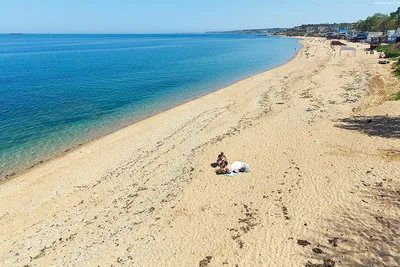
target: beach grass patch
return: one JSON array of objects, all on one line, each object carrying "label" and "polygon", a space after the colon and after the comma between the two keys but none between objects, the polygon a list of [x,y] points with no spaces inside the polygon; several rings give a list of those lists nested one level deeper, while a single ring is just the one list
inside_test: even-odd
[{"label": "beach grass patch", "polygon": [[394,65],[394,73],[396,76],[400,76],[400,61]]},{"label": "beach grass patch", "polygon": [[394,97],[394,100],[400,100],[400,91],[396,93]]},{"label": "beach grass patch", "polygon": [[387,58],[393,58],[400,57],[400,46],[399,46],[395,44],[390,44],[392,45],[382,45],[377,47],[376,50],[379,52],[384,52]]}]

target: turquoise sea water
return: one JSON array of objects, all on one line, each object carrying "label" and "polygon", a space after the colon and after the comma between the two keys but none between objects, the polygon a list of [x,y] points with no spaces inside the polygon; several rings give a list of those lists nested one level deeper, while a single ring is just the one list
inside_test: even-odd
[{"label": "turquoise sea water", "polygon": [[301,46],[296,40],[288,38],[244,35],[190,35],[177,34],[173,35],[0,35],[0,178],[51,158],[72,147],[113,131],[178,104],[216,90],[244,78],[277,66],[289,61]]}]

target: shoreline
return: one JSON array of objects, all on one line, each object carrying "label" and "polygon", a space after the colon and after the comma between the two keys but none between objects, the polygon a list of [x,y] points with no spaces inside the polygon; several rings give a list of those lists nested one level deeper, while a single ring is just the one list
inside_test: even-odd
[{"label": "shoreline", "polygon": [[124,129],[133,126],[138,123],[163,113],[180,106],[212,94],[219,91],[223,90],[234,85],[256,76],[261,75],[272,70],[279,68],[291,62],[304,50],[304,46],[301,41],[305,38],[298,37],[294,37],[280,36],[286,38],[297,39],[297,42],[302,45],[301,49],[297,50],[294,56],[289,59],[288,61],[277,66],[246,77],[225,86],[209,92],[203,95],[196,97],[188,99],[178,104],[172,106],[164,110],[159,111],[152,115],[147,116],[132,123],[123,126],[114,130],[112,130],[91,139],[85,143],[81,143],[64,151],[59,152],[52,157],[46,160],[42,160],[34,164],[13,172],[2,177],[0,177],[0,186],[29,172],[44,165],[63,157],[70,153],[74,153],[78,149],[91,144],[93,142],[106,137]]}]

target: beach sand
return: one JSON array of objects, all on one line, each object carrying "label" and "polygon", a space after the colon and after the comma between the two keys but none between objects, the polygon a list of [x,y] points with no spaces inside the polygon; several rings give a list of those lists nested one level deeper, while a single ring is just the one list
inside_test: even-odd
[{"label": "beach sand", "polygon": [[[292,61],[273,70],[248,78],[221,90],[169,110],[82,146],[56,159],[41,165],[1,185],[0,193],[0,262],[2,266],[301,266],[334,266],[375,266],[400,266],[400,101],[387,101],[399,88],[399,81],[390,74],[390,66],[377,64],[377,55],[366,55],[360,43],[355,57],[333,51],[328,41],[315,38],[302,40],[304,47]],[[220,151],[224,151],[230,161],[239,160],[250,164],[250,173],[241,173],[233,177],[217,176],[212,165]]]}]

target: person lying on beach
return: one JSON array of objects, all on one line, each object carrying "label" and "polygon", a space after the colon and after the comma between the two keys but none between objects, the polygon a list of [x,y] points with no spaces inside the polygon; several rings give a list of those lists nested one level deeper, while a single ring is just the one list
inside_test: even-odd
[{"label": "person lying on beach", "polygon": [[221,164],[222,166],[224,162],[228,160],[227,159],[224,153],[225,152],[221,152],[218,156],[217,160],[217,164],[220,168],[221,166]]}]

